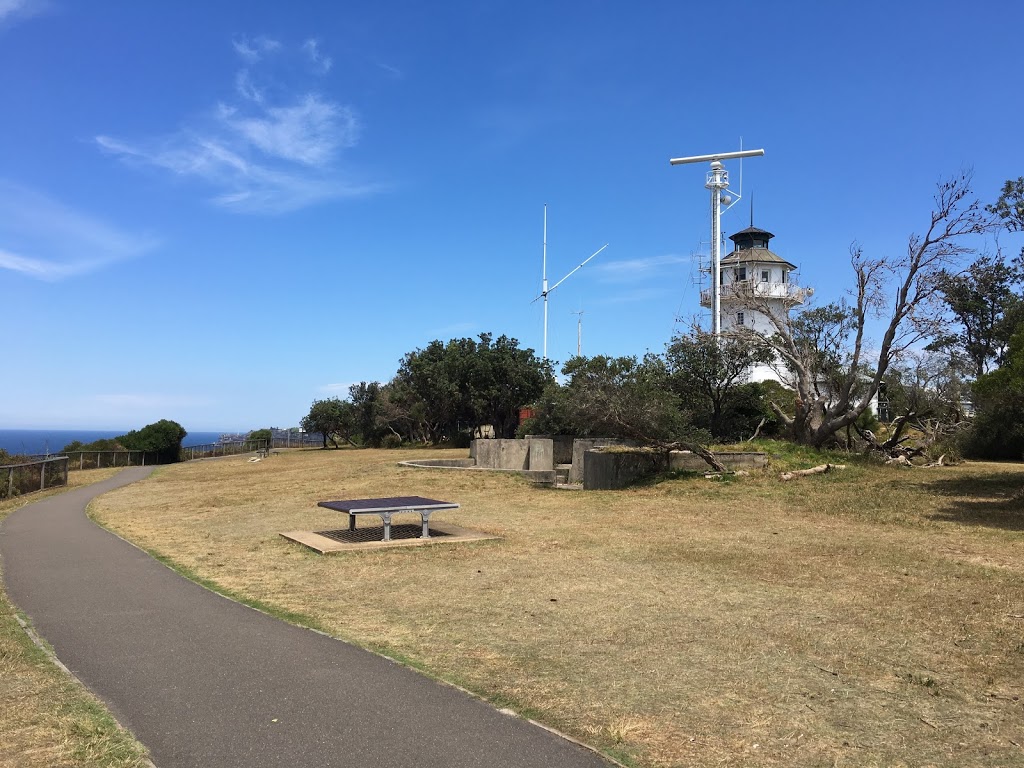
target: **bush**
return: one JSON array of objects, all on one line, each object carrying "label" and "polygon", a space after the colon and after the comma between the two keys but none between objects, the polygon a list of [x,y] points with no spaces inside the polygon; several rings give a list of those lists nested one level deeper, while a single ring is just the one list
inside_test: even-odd
[{"label": "bush", "polygon": [[180,460],[181,444],[187,433],[181,425],[171,420],[161,420],[138,430],[134,430],[116,439],[125,449],[152,452],[158,453],[158,463],[173,463]]},{"label": "bush", "polygon": [[399,435],[392,433],[387,433],[380,441],[380,447],[386,449],[396,449],[402,447],[402,440]]}]

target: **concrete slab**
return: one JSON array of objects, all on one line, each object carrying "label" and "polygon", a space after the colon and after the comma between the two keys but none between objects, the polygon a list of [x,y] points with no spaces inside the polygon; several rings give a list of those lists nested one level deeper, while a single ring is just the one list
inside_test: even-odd
[{"label": "concrete slab", "polygon": [[500,540],[501,537],[467,529],[448,523],[432,521],[430,525],[431,537],[427,539],[417,538],[404,538],[387,541],[376,540],[370,541],[347,542],[331,536],[323,535],[335,532],[292,531],[279,533],[282,537],[307,547],[321,554],[333,554],[343,552],[374,550],[403,547],[491,540]]}]

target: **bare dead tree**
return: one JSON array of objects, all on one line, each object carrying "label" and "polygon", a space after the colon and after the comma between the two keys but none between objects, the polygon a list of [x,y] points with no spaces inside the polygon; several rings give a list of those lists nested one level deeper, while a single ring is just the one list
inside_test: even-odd
[{"label": "bare dead tree", "polygon": [[[976,200],[969,199],[971,175],[966,172],[939,184],[925,234],[911,234],[904,256],[869,258],[857,245],[850,249],[854,281],[849,300],[795,315],[774,311],[767,298],[752,295],[745,298],[748,306],[770,318],[776,332],[768,340],[787,370],[796,393],[795,415],[791,418],[774,402],[772,409],[798,443],[820,447],[834,440],[837,432],[854,423],[872,402],[892,362],[920,342],[934,336],[939,318],[937,296],[940,274],[971,250],[964,242],[965,237],[987,231],[992,221],[982,213]],[[881,340],[876,348],[865,336],[870,319],[886,320]],[[738,333],[755,333],[748,328]]]}]

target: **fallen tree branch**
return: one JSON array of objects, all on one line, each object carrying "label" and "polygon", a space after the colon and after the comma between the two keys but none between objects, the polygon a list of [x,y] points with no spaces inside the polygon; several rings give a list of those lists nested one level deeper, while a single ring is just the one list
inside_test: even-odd
[{"label": "fallen tree branch", "polygon": [[716,472],[727,473],[728,469],[718,460],[714,453],[703,446],[694,442],[682,440],[663,440],[649,437],[616,414],[611,414],[610,418],[619,426],[621,432],[629,437],[643,444],[668,452],[675,450],[687,450],[700,457]]},{"label": "fallen tree branch", "polygon": [[797,470],[786,472],[780,474],[780,480],[787,481],[800,477],[830,472],[836,470],[846,469],[846,465],[836,464],[824,464],[809,469],[801,470]]},{"label": "fallen tree branch", "polygon": [[767,422],[767,417],[762,417],[762,418],[755,431],[753,434],[746,442],[751,442],[758,437],[762,428],[764,427]]}]

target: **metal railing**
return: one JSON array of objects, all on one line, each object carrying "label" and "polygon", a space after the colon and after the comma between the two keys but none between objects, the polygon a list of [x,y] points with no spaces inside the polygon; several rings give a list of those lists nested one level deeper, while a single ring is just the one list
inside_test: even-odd
[{"label": "metal railing", "polygon": [[296,435],[274,436],[271,441],[270,448],[283,448],[322,447],[322,437],[318,434],[312,435],[304,433],[300,436]]},{"label": "metal railing", "polygon": [[[804,288],[793,282],[760,282],[752,280],[743,280],[721,284],[721,296],[722,300],[743,299],[777,299],[787,303],[796,304],[802,303],[813,293],[812,289]],[[710,306],[713,299],[713,293],[711,289],[703,289],[700,293],[700,301],[702,306]]]},{"label": "metal railing", "polygon": [[268,451],[268,440],[261,439],[253,440],[222,442],[182,447],[180,454],[180,461],[186,461],[255,452]]},{"label": "metal railing", "polygon": [[67,456],[56,456],[17,464],[0,465],[0,499],[10,498],[44,490],[51,487],[67,486],[69,460]]},{"label": "metal railing", "polygon": [[[154,451],[124,450],[86,450],[82,451],[70,451],[63,454],[69,461],[69,470],[78,471],[92,469],[155,465],[161,463],[159,453]],[[185,461],[267,450],[267,440],[249,440],[212,443],[182,447],[179,454],[179,461]],[[40,460],[51,457],[37,456]]]},{"label": "metal railing", "polygon": [[68,451],[63,454],[69,458],[70,469],[74,471],[103,468],[137,466],[144,466],[158,463],[156,452],[117,450],[96,451],[86,450],[84,451]]}]

